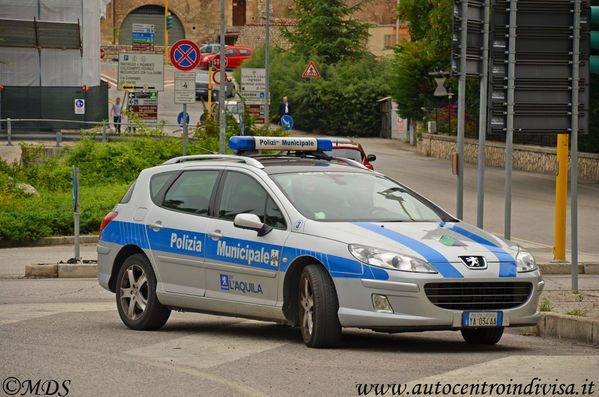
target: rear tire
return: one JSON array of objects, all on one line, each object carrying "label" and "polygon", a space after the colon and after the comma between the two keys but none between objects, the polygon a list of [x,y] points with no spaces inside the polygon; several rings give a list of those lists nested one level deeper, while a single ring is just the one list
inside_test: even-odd
[{"label": "rear tire", "polygon": [[461,332],[463,337],[466,342],[470,344],[483,345],[493,345],[498,343],[502,336],[504,329],[503,327],[494,327],[492,328],[482,328],[462,329]]},{"label": "rear tire", "polygon": [[156,296],[156,279],[151,264],[145,255],[139,254],[135,254],[128,257],[124,262],[120,269],[117,277],[116,294],[116,298],[117,308],[122,321],[128,327],[135,330],[153,330],[161,328],[169,318],[171,310],[160,304]]},{"label": "rear tire", "polygon": [[341,338],[341,328],[337,313],[339,306],[333,282],[330,276],[322,266],[316,265],[309,265],[304,268],[300,277],[298,298],[299,324],[303,340],[307,346],[316,348],[329,347],[337,345]]}]

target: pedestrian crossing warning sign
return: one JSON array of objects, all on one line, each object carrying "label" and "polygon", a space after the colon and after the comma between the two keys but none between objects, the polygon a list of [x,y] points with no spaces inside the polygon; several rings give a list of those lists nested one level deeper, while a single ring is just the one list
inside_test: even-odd
[{"label": "pedestrian crossing warning sign", "polygon": [[302,75],[303,78],[316,78],[321,77],[313,62],[311,60],[309,64]]}]

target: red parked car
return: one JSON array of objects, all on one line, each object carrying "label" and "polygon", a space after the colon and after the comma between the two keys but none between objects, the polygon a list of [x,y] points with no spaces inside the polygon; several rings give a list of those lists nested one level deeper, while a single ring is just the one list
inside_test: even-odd
[{"label": "red parked car", "polygon": [[[227,69],[233,69],[239,67],[243,62],[245,60],[251,57],[252,53],[252,49],[248,47],[236,46],[227,46],[225,52],[225,56],[227,59]],[[200,67],[207,69],[210,62],[216,57],[220,57],[220,52],[214,54],[206,54],[201,56],[200,63]]]},{"label": "red parked car", "polygon": [[330,152],[333,156],[347,158],[359,162],[370,170],[374,170],[374,169],[371,163],[376,160],[376,155],[372,154],[366,155],[361,145],[346,138],[332,138],[333,142],[333,150]]}]

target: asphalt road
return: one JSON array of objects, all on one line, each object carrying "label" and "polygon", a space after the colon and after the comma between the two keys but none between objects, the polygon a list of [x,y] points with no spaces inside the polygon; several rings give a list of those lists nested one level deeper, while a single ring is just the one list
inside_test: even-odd
[{"label": "asphalt road", "polygon": [[[394,384],[409,382],[411,387],[417,384],[479,384],[486,383],[523,384],[573,384],[579,392],[592,381],[596,393],[599,380],[599,349],[550,339],[508,334],[495,347],[476,347],[464,344],[458,332],[431,332],[389,335],[354,329],[345,330],[342,347],[334,349],[309,349],[302,343],[298,329],[270,323],[191,313],[174,313],[163,330],[153,332],[131,331],[121,323],[115,308],[114,295],[100,288],[95,280],[85,279],[74,280],[54,279],[38,280],[0,279],[0,381],[13,377],[26,387],[27,381],[50,380],[66,384],[70,395],[89,396],[358,396],[357,384]],[[13,378],[5,382],[9,388],[18,385]]]}]

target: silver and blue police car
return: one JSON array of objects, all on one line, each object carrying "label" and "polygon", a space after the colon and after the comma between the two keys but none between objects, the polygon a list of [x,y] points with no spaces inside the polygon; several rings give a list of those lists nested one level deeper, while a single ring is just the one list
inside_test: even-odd
[{"label": "silver and blue police car", "polygon": [[[231,137],[229,145],[239,155],[199,155],[174,158],[157,167],[143,170],[119,203],[103,220],[98,248],[98,278],[100,285],[116,294],[117,309],[123,322],[131,329],[158,329],[166,323],[171,310],[205,312],[288,323],[299,327],[304,342],[311,347],[332,346],[340,340],[342,327],[355,327],[387,332],[435,330],[460,330],[467,343],[494,344],[500,340],[505,327],[535,325],[539,319],[537,304],[544,283],[533,256],[521,247],[457,219],[407,187],[350,160],[330,157],[324,153],[333,147],[330,139],[314,138]],[[260,155],[262,150],[281,150],[277,155]]]}]

